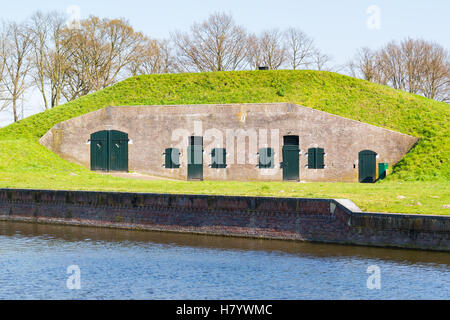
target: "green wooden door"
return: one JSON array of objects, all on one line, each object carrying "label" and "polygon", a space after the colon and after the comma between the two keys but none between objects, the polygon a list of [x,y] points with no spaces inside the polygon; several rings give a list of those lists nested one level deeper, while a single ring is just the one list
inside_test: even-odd
[{"label": "green wooden door", "polygon": [[283,181],[299,181],[299,145],[284,145],[283,148]]},{"label": "green wooden door", "polygon": [[359,182],[364,183],[374,183],[376,180],[376,158],[377,154],[374,152],[370,150],[364,150],[359,153]]},{"label": "green wooden door", "polygon": [[91,134],[90,142],[91,156],[91,170],[109,171],[109,138],[108,140],[109,135],[108,131],[102,131]]},{"label": "green wooden door", "polygon": [[128,172],[128,134],[118,131],[113,130],[109,132],[109,141],[110,171],[124,171]]},{"label": "green wooden door", "polygon": [[91,170],[110,171],[128,171],[128,134],[118,131],[106,131],[106,130],[91,134],[90,143],[91,141]]},{"label": "green wooden door", "polygon": [[188,158],[188,180],[203,180],[203,137],[190,137],[189,141],[190,143],[187,150]]}]

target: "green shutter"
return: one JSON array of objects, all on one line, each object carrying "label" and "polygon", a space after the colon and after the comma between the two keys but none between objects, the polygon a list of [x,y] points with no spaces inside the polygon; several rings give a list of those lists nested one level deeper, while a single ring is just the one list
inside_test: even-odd
[{"label": "green shutter", "polygon": [[323,169],[325,168],[324,161],[324,149],[322,148],[316,148],[316,153],[315,157],[316,163],[316,169]]},{"label": "green shutter", "polygon": [[310,148],[308,151],[308,168],[311,169],[316,169],[316,152],[315,148]]},{"label": "green shutter", "polygon": [[180,168],[179,156],[180,154],[179,149],[175,148],[169,148],[165,150],[165,168],[170,169]]},{"label": "green shutter", "polygon": [[263,169],[264,168],[274,168],[274,150],[271,148],[261,148],[259,152],[259,167]]},{"label": "green shutter", "polygon": [[222,148],[214,148],[216,149],[212,149],[212,154],[211,152],[212,158],[212,163],[211,167],[216,169],[225,168],[227,167],[226,160],[226,149]]},{"label": "green shutter", "polygon": [[167,169],[171,169],[172,167],[172,158],[171,156],[172,150],[173,149],[170,148],[166,149],[164,154],[165,156],[165,168]]},{"label": "green shutter", "polygon": [[308,168],[311,169],[323,169],[325,168],[324,161],[324,155],[325,153],[323,148],[310,148],[308,151]]}]

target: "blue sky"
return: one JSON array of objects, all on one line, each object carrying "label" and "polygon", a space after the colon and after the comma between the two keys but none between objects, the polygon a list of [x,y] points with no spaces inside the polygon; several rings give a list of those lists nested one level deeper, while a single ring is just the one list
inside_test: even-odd
[{"label": "blue sky", "polygon": [[[48,11],[55,10],[66,12],[68,7],[75,5],[80,8],[82,18],[92,14],[104,17],[123,17],[129,20],[135,28],[155,38],[168,37],[171,31],[188,29],[193,22],[201,21],[214,11],[223,11],[232,13],[236,21],[246,27],[249,31],[256,32],[266,28],[285,28],[289,26],[299,27],[314,38],[320,48],[334,57],[337,63],[343,63],[352,56],[356,49],[363,46],[377,47],[392,39],[402,39],[409,36],[434,40],[449,48],[450,44],[450,1],[444,0],[419,1],[415,0],[339,0],[306,1],[302,0],[225,0],[221,1],[211,0],[169,0],[163,1],[125,0],[92,0],[88,1],[64,0],[21,0],[2,3],[0,18],[6,20],[24,20],[36,10]],[[377,5],[381,11],[381,27],[378,31],[369,29],[366,24],[368,17],[366,10],[370,5]]]},{"label": "blue sky", "polygon": [[[164,1],[140,0],[77,0],[21,0],[19,1],[3,1],[0,13],[0,19],[20,21],[24,20],[37,10],[46,11],[55,10],[65,12],[71,6],[79,6],[82,18],[92,15],[103,17],[120,17],[128,19],[135,28],[154,38],[166,38],[174,30],[187,30],[193,22],[199,22],[215,11],[224,11],[233,15],[237,23],[245,26],[248,31],[255,32],[270,28],[278,28],[282,29],[292,26],[300,28],[312,37],[320,49],[334,58],[333,63],[338,65],[346,63],[361,46],[376,48],[391,40],[400,40],[407,37],[422,38],[435,41],[450,50],[450,1],[446,0],[342,0],[338,1],[326,0],[317,1],[291,0],[221,0],[168,0]],[[366,22],[370,16],[367,12],[367,8],[374,5],[380,9],[380,29],[369,29]],[[4,117],[0,113],[0,126]]]}]

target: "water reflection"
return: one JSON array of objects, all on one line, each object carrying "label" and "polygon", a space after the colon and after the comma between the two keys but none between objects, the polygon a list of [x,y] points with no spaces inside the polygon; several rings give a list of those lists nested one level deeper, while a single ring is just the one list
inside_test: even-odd
[{"label": "water reflection", "polygon": [[409,264],[432,263],[450,266],[450,253],[429,251],[386,248],[315,243],[292,241],[272,240],[186,234],[180,233],[164,232],[135,231],[106,228],[49,225],[45,224],[35,224],[16,222],[0,222],[0,235],[12,236],[37,237],[47,240],[60,240],[76,242],[82,241],[105,245],[115,242],[127,247],[140,246],[150,242],[157,244],[173,246],[181,246],[227,250],[242,250],[275,252],[316,257],[355,257],[396,261]]},{"label": "water reflection", "polygon": [[[0,299],[404,299],[448,299],[450,290],[450,253],[295,242],[222,237],[156,232],[145,232],[110,229],[0,222]],[[67,267],[71,265],[79,265],[82,276],[82,289],[77,292],[66,288]],[[370,265],[380,266],[382,276],[382,290],[368,290],[366,284],[368,275],[366,271]]]}]

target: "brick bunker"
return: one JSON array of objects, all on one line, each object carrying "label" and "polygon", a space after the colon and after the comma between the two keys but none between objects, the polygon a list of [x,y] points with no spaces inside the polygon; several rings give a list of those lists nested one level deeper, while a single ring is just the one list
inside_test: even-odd
[{"label": "brick bunker", "polygon": [[328,181],[373,182],[384,173],[379,168],[395,165],[419,140],[414,137],[313,109],[289,103],[266,103],[260,104],[150,106],[109,107],[57,124],[40,139],[40,143],[64,158],[94,170],[115,171],[134,171],[163,177],[187,180],[290,181]]}]

